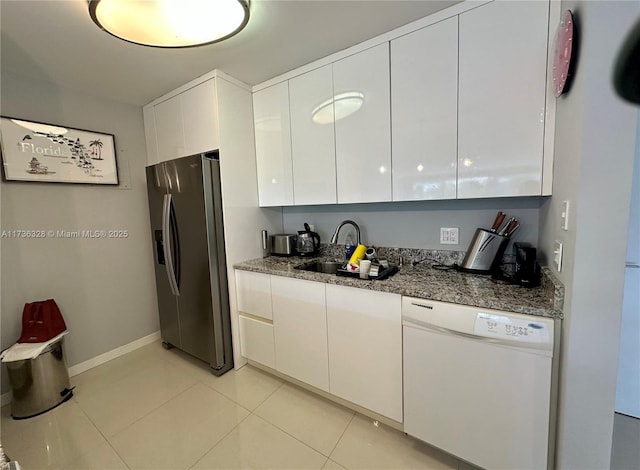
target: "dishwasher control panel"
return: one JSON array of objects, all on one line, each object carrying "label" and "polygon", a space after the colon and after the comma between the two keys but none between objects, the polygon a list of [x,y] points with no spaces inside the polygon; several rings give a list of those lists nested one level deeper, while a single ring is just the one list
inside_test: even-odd
[{"label": "dishwasher control panel", "polygon": [[552,337],[551,333],[546,323],[537,321],[535,318],[520,318],[509,315],[490,313],[479,311],[476,315],[474,326],[474,334],[480,336],[497,338],[528,343],[548,343]]},{"label": "dishwasher control panel", "polygon": [[402,304],[402,314],[403,324],[463,336],[487,340],[508,345],[532,348],[551,352],[553,348],[554,336],[554,320],[550,318],[502,311],[490,309],[408,297],[403,297]]}]

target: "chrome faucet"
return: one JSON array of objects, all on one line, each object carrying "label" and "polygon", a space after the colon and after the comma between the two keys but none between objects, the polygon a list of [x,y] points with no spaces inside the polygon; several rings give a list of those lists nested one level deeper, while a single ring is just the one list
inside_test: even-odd
[{"label": "chrome faucet", "polygon": [[338,237],[340,230],[344,225],[349,224],[353,226],[355,228],[357,236],[357,245],[361,245],[360,229],[358,225],[354,221],[350,220],[345,220],[340,223],[335,230],[335,231],[331,238],[330,243],[333,244],[337,244]]}]

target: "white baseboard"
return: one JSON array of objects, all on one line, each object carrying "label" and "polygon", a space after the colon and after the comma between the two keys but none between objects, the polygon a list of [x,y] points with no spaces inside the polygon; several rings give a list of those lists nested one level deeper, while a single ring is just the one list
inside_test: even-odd
[{"label": "white baseboard", "polygon": [[75,365],[68,368],[69,376],[72,377],[88,370],[109,361],[149,344],[160,339],[160,331],[158,331],[127,344],[102,354],[81,363]]},{"label": "white baseboard", "polygon": [[[151,334],[112,350],[97,356],[93,358],[68,368],[69,377],[72,377],[88,370],[109,361],[149,344],[161,339],[160,330]],[[11,401],[12,394],[11,391],[0,395],[0,406],[8,405]]]}]

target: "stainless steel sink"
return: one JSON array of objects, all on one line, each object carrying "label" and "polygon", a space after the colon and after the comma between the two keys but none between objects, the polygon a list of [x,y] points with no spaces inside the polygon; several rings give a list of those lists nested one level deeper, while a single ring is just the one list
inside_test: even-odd
[{"label": "stainless steel sink", "polygon": [[294,267],[295,269],[330,274],[336,274],[339,268],[345,264],[342,262],[330,261],[326,261],[316,260],[299,265]]}]

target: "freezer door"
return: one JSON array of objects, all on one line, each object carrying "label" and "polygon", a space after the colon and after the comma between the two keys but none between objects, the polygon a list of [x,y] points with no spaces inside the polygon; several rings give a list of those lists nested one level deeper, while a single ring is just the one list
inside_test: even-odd
[{"label": "freezer door", "polygon": [[148,167],[146,171],[150,219],[158,304],[160,325],[162,340],[178,347],[181,347],[180,328],[176,296],[172,292],[171,284],[167,269],[167,256],[170,245],[163,234],[163,208],[167,187],[167,177],[165,164],[160,164]]},{"label": "freezer door", "polygon": [[177,247],[174,261],[178,272],[177,286],[179,293],[177,298],[180,324],[182,350],[211,364],[214,358],[213,321],[213,311],[211,295],[211,284],[206,215],[207,211],[203,175],[203,157],[199,155],[165,162],[167,170],[168,190],[173,203],[177,233]]}]

